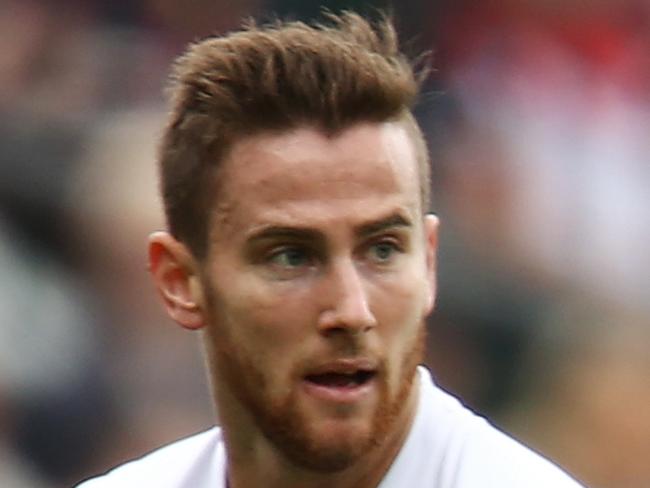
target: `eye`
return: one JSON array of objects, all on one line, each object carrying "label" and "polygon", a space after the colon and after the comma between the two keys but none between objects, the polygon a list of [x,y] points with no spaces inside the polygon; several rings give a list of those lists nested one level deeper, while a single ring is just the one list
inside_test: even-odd
[{"label": "eye", "polygon": [[299,247],[284,247],[275,251],[268,257],[267,262],[273,267],[279,270],[287,270],[292,271],[312,265],[312,257],[308,251]]},{"label": "eye", "polygon": [[382,264],[388,263],[394,259],[396,253],[401,252],[401,250],[397,243],[391,240],[385,240],[372,244],[369,248],[368,253],[371,260],[377,263]]}]

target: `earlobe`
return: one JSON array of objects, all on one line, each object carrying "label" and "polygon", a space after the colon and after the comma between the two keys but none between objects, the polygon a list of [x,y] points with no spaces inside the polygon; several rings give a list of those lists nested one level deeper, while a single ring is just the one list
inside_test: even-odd
[{"label": "earlobe", "polygon": [[426,251],[426,256],[427,278],[429,286],[429,293],[427,299],[426,313],[428,314],[433,310],[435,302],[437,288],[436,277],[436,260],[438,244],[438,236],[439,220],[434,214],[429,214],[425,216],[424,225],[424,232]]},{"label": "earlobe", "polygon": [[167,232],[160,232],[152,233],[149,238],[149,268],[152,278],[169,316],[180,325],[185,328],[194,330],[202,328],[205,324],[204,303],[201,285],[195,260],[185,245],[177,240]]}]

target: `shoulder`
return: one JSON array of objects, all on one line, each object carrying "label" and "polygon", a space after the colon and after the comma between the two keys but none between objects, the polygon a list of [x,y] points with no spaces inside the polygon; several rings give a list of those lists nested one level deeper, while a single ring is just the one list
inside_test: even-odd
[{"label": "shoulder", "polygon": [[160,448],[138,459],[128,462],[113,469],[107,473],[79,484],[77,488],[137,487],[142,486],[171,487],[200,486],[199,482],[192,484],[189,480],[195,480],[206,472],[221,471],[213,469],[214,465],[220,465],[223,457],[223,448],[221,429],[216,427],[211,429],[180,440]]},{"label": "shoulder", "polygon": [[476,487],[513,488],[517,487],[544,488],[551,486],[555,488],[581,488],[579,484],[554,464],[504,433],[464,406],[454,397],[436,386],[425,368],[420,368],[420,399],[417,414],[412,433],[420,448],[415,456],[420,457],[423,468],[428,474],[432,486],[451,488],[472,488]]},{"label": "shoulder", "polygon": [[464,434],[462,453],[463,458],[462,468],[458,472],[458,478],[464,482],[459,486],[519,487],[542,488],[551,486],[557,488],[581,488],[577,482],[556,465],[547,459],[496,428],[482,418],[475,416],[472,424]]}]

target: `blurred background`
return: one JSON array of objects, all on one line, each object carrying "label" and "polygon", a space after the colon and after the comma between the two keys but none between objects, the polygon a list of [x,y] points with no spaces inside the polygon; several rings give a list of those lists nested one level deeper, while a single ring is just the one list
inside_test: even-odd
[{"label": "blurred background", "polygon": [[[442,221],[438,306],[429,323],[429,363],[438,382],[497,424],[551,458],[593,488],[644,488],[650,487],[650,4],[646,0],[401,0],[393,8],[407,53],[432,50],[434,67],[416,111],[432,149],[434,206]],[[388,1],[222,0],[0,0],[0,485],[4,488],[64,487],[174,439],[210,427],[213,417],[197,337],[173,325],[162,313],[145,269],[146,235],[163,226],[156,190],[154,150],[165,112],[162,93],[169,64],[191,40],[236,28],[244,16],[311,19],[322,6],[370,11]]]}]

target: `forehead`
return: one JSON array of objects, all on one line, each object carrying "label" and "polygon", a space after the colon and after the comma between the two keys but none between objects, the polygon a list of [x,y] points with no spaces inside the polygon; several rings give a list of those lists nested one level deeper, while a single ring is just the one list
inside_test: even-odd
[{"label": "forehead", "polygon": [[258,134],[236,142],[220,168],[219,185],[215,218],[217,224],[233,226],[233,219],[246,219],[251,225],[255,219],[287,218],[309,219],[343,217],[353,211],[368,213],[389,211],[388,206],[396,206],[414,213],[420,212],[419,179],[416,157],[412,140],[402,124],[388,122],[356,125],[332,136],[312,127],[301,127],[287,132]]}]

